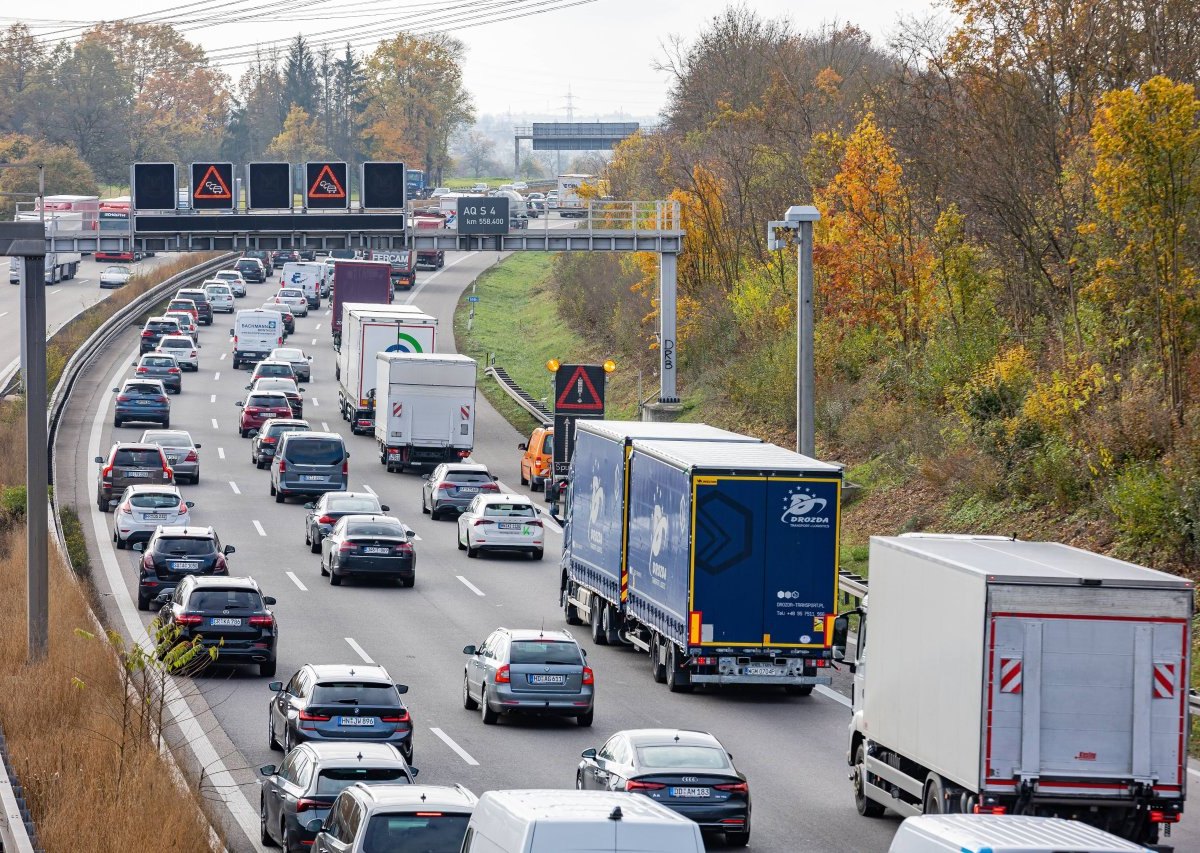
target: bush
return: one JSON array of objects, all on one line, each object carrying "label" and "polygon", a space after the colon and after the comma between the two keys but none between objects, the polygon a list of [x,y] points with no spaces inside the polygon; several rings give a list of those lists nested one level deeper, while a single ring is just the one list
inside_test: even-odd
[{"label": "bush", "polygon": [[60,509],[59,519],[72,568],[79,576],[88,576],[90,572],[90,562],[85,538],[80,520],[74,508],[70,507],[64,507]]},{"label": "bush", "polygon": [[18,522],[24,518],[26,511],[26,486],[10,486],[0,489],[0,511],[6,524]]},{"label": "bush", "polygon": [[1117,474],[1104,497],[1127,546],[1159,550],[1166,549],[1178,553],[1185,551],[1189,532],[1179,490],[1159,467],[1151,463],[1138,462],[1128,465]]},{"label": "bush", "polygon": [[1023,494],[1034,495],[1054,504],[1066,513],[1077,509],[1088,495],[1090,482],[1088,469],[1081,456],[1067,441],[1057,436],[1051,436],[1033,452],[1028,465],[1017,479],[1017,490]]}]

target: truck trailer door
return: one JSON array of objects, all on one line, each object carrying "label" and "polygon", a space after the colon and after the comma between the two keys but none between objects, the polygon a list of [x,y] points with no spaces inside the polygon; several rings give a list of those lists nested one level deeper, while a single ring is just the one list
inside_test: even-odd
[{"label": "truck trailer door", "polygon": [[764,595],[764,566],[769,554],[763,534],[763,521],[767,508],[767,481],[763,478],[696,476],[693,484],[695,505],[691,612],[700,612],[701,643],[710,645],[759,646],[763,644],[764,628],[762,599]]}]

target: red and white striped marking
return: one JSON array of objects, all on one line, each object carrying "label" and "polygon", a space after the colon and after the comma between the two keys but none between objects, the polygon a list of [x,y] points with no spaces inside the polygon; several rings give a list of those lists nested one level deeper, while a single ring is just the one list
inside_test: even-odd
[{"label": "red and white striped marking", "polygon": [[464,405],[460,407],[460,412],[462,420],[469,420],[470,416],[470,406]]},{"label": "red and white striped marking", "polygon": [[401,415],[403,407],[403,402],[395,402],[392,406],[392,413],[393,417],[398,417]]},{"label": "red and white striped marking", "polygon": [[1005,693],[1020,694],[1022,687],[1022,662],[1020,658],[1001,658],[1000,675],[1000,692]]},{"label": "red and white striped marking", "polygon": [[1154,668],[1154,698],[1161,699],[1172,699],[1175,695],[1175,665],[1171,663],[1155,663]]}]

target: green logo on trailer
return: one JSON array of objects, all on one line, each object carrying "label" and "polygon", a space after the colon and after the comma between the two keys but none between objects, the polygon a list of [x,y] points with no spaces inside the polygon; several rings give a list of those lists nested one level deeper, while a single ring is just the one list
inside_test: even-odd
[{"label": "green logo on trailer", "polygon": [[419,342],[412,336],[402,332],[397,334],[397,342],[386,350],[386,352],[395,352],[420,353],[424,352],[423,348]]}]

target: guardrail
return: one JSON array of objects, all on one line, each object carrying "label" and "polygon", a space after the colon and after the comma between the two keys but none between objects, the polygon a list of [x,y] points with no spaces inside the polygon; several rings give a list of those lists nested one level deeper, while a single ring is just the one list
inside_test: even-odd
[{"label": "guardrail", "polygon": [[492,377],[511,398],[528,413],[542,424],[547,424],[553,421],[553,414],[533,397],[526,392],[509,376],[504,368],[489,363],[485,370],[485,375]]},{"label": "guardrail", "polygon": [[0,850],[4,853],[39,853],[43,849],[36,845],[36,832],[20,786],[14,773],[11,772],[7,746],[2,733],[0,733],[0,792]]}]

